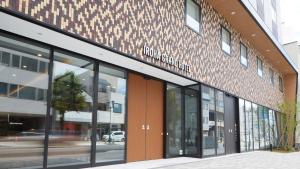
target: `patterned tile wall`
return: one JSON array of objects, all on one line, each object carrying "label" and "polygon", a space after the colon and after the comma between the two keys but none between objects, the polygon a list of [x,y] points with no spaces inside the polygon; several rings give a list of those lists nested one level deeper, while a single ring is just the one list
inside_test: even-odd
[{"label": "patterned tile wall", "polygon": [[[284,96],[278,89],[278,71],[274,69],[275,73],[275,83],[274,88],[269,81],[269,68],[273,66],[264,61],[264,75],[262,79],[257,75],[256,64],[256,56],[264,58],[221,16],[209,5],[204,0],[196,0],[201,7],[201,33],[197,34],[185,25],[184,4],[184,0],[119,0],[78,0],[74,1],[60,0],[0,0],[0,6],[29,16],[35,19],[96,42],[111,47],[116,50],[122,52],[139,59],[175,72],[229,92],[238,96],[275,109],[278,102],[282,101]],[[187,73],[161,62],[155,62],[143,55],[143,48],[144,44],[154,48],[175,58],[186,61],[191,67],[191,72]],[[231,32],[232,46],[232,52],[231,56],[226,55],[220,48],[220,25],[224,26]],[[248,48],[249,67],[246,69],[240,63],[239,57],[240,41],[244,43]]]}]

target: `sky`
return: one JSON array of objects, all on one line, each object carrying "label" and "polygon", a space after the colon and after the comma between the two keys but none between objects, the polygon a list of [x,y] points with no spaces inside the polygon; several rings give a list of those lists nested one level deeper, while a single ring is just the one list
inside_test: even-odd
[{"label": "sky", "polygon": [[300,43],[300,0],[280,0],[281,8],[281,15],[282,41],[284,44],[287,43],[294,41],[298,41],[299,45]]}]

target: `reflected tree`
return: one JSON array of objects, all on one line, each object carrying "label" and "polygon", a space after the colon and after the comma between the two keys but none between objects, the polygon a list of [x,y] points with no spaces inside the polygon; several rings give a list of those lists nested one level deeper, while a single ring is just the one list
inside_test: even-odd
[{"label": "reflected tree", "polygon": [[53,108],[59,112],[60,116],[60,127],[62,131],[64,127],[64,120],[65,112],[68,111],[77,111],[84,109],[86,106],[84,93],[84,87],[80,82],[80,80],[78,76],[76,76],[74,72],[70,71],[58,76],[54,79],[53,86],[53,93],[52,100],[51,104]]}]

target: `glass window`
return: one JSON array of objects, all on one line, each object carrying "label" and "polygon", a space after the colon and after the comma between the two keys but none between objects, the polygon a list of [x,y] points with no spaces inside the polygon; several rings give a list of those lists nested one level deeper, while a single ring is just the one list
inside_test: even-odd
[{"label": "glass window", "polygon": [[221,27],[221,46],[222,50],[228,54],[230,54],[231,50],[231,36],[229,31],[223,27]]},{"label": "glass window", "polygon": [[21,67],[22,69],[32,71],[37,72],[37,63],[38,63],[36,59],[34,59],[26,57],[22,57]]},{"label": "glass window", "polygon": [[270,67],[269,69],[269,79],[270,83],[274,86],[274,72]]},{"label": "glass window", "polygon": [[46,101],[46,91],[43,89],[37,89],[37,100],[40,101]]},{"label": "glass window", "polygon": [[20,86],[19,91],[19,97],[20,99],[24,99],[35,100],[36,88],[32,87],[22,86]]},{"label": "glass window", "polygon": [[263,77],[263,65],[262,60],[257,57],[257,72],[260,77]]},{"label": "glass window", "polygon": [[169,157],[181,155],[183,154],[182,141],[182,124],[182,95],[181,88],[178,86],[167,84],[166,99],[167,129],[168,136],[167,139],[167,156]]},{"label": "glass window", "polygon": [[197,156],[199,151],[198,150],[199,135],[198,126],[198,96],[197,91],[189,89],[186,89],[185,92],[185,155],[196,156]]},{"label": "glass window", "polygon": [[260,144],[260,149],[264,149],[265,147],[265,128],[264,130],[265,126],[264,113],[264,108],[262,106],[258,106],[259,120],[259,134],[260,142],[259,146]]},{"label": "glass window", "polygon": [[245,108],[246,124],[246,139],[247,145],[246,150],[249,151],[253,150],[253,133],[252,114],[251,102],[245,101]]},{"label": "glass window", "polygon": [[39,64],[39,72],[42,73],[47,73],[47,63],[42,61],[40,61]]},{"label": "glass window", "polygon": [[278,131],[279,127],[278,122],[279,118],[278,120],[278,114],[277,116],[278,112],[273,111],[273,115],[274,123],[273,127],[274,133],[274,141],[273,143],[274,147],[277,147],[279,143],[279,135]]},{"label": "glass window", "polygon": [[246,67],[248,67],[248,60],[247,51],[247,47],[243,44],[241,42],[240,47],[240,58],[241,64],[245,66]]},{"label": "glass window", "polygon": [[[40,76],[31,72],[23,71],[18,68],[20,56],[27,55],[28,53],[35,54],[38,52],[43,53],[45,60],[48,59],[49,53],[49,49],[45,48],[42,46],[1,33],[0,34],[0,51],[4,51],[4,61],[2,57],[2,63],[4,62],[6,66],[0,63],[0,81],[8,85],[7,89],[10,97],[0,97],[0,156],[3,157],[0,161],[0,168],[42,168],[43,164],[43,155],[45,131],[46,101],[38,102],[34,100],[27,100],[35,98],[34,90],[37,88],[48,89],[48,74]],[[20,87],[20,97],[25,99],[17,99],[18,93],[18,84]],[[31,57],[35,58],[36,54]],[[10,65],[12,67],[5,67]],[[0,92],[2,91],[0,86]]]},{"label": "glass window", "polygon": [[215,112],[210,108],[212,101],[210,101],[216,97],[214,97],[211,96],[214,96],[214,89],[204,86],[202,86],[202,116],[203,121],[202,122],[203,138],[202,143],[203,151],[203,156],[214,155],[216,154],[216,144],[215,139],[216,135],[216,129],[215,122],[216,124],[215,116]]},{"label": "glass window", "polygon": [[17,98],[18,96],[19,88],[18,90],[18,85],[12,84],[10,84],[9,87],[9,97],[12,97]]},{"label": "glass window", "polygon": [[12,57],[12,67],[14,67],[19,68],[20,66],[20,56],[18,55],[13,54]]},{"label": "glass window", "polygon": [[[127,84],[126,71],[114,67],[102,64],[99,67],[99,82],[106,82],[104,83],[98,83],[98,88],[102,88],[107,90],[102,90],[98,91],[98,104],[107,104],[107,109],[97,109],[97,132],[96,136],[97,140],[96,155],[96,162],[106,162],[120,160],[124,160],[125,148],[125,113],[126,107],[122,108],[122,105],[126,106],[126,91],[127,89],[126,84]],[[82,78],[88,79],[89,77],[87,75]],[[92,94],[92,91],[88,92]]]},{"label": "glass window", "polygon": [[243,99],[239,99],[239,121],[240,125],[239,123],[240,129],[240,151],[242,152],[246,151],[246,131],[245,133],[246,128],[245,113],[245,104]]},{"label": "glass window", "polygon": [[281,76],[278,76],[279,85],[279,89],[282,93],[283,91],[283,80]]},{"label": "glass window", "polygon": [[10,53],[6,52],[3,51],[2,54],[1,63],[6,66],[9,66],[10,64]]},{"label": "glass window", "polygon": [[200,31],[200,7],[197,3],[192,0],[186,0],[186,24],[195,31],[199,33]]},{"label": "glass window", "polygon": [[252,103],[252,107],[253,119],[253,133],[254,137],[253,135],[254,143],[254,150],[258,150],[259,148],[259,126],[258,111],[257,105]]},{"label": "glass window", "polygon": [[224,154],[225,152],[225,134],[224,129],[225,131],[224,120],[224,97],[223,92],[219,91],[216,91],[216,127],[217,145],[217,154]]},{"label": "glass window", "polygon": [[2,96],[6,97],[7,95],[7,86],[8,88],[7,83],[0,82],[0,96],[4,97]]},{"label": "glass window", "polygon": [[51,115],[52,123],[49,135],[48,162],[48,167],[58,166],[62,166],[84,164],[90,163],[90,157],[91,137],[92,129],[91,125],[92,119],[92,112],[93,80],[94,75],[93,68],[93,62],[84,59],[77,55],[59,51],[54,51],[53,76],[51,110]]}]

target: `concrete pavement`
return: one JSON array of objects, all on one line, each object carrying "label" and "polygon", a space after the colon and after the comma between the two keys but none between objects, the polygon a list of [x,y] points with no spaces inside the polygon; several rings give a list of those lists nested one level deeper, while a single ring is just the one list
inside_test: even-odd
[{"label": "concrete pavement", "polygon": [[194,158],[184,158],[186,157],[166,159],[146,161],[115,165],[110,166],[96,167],[92,169],[300,169],[300,152],[290,153],[282,153],[263,151],[256,151],[252,152],[237,154],[216,157],[200,159]]}]

